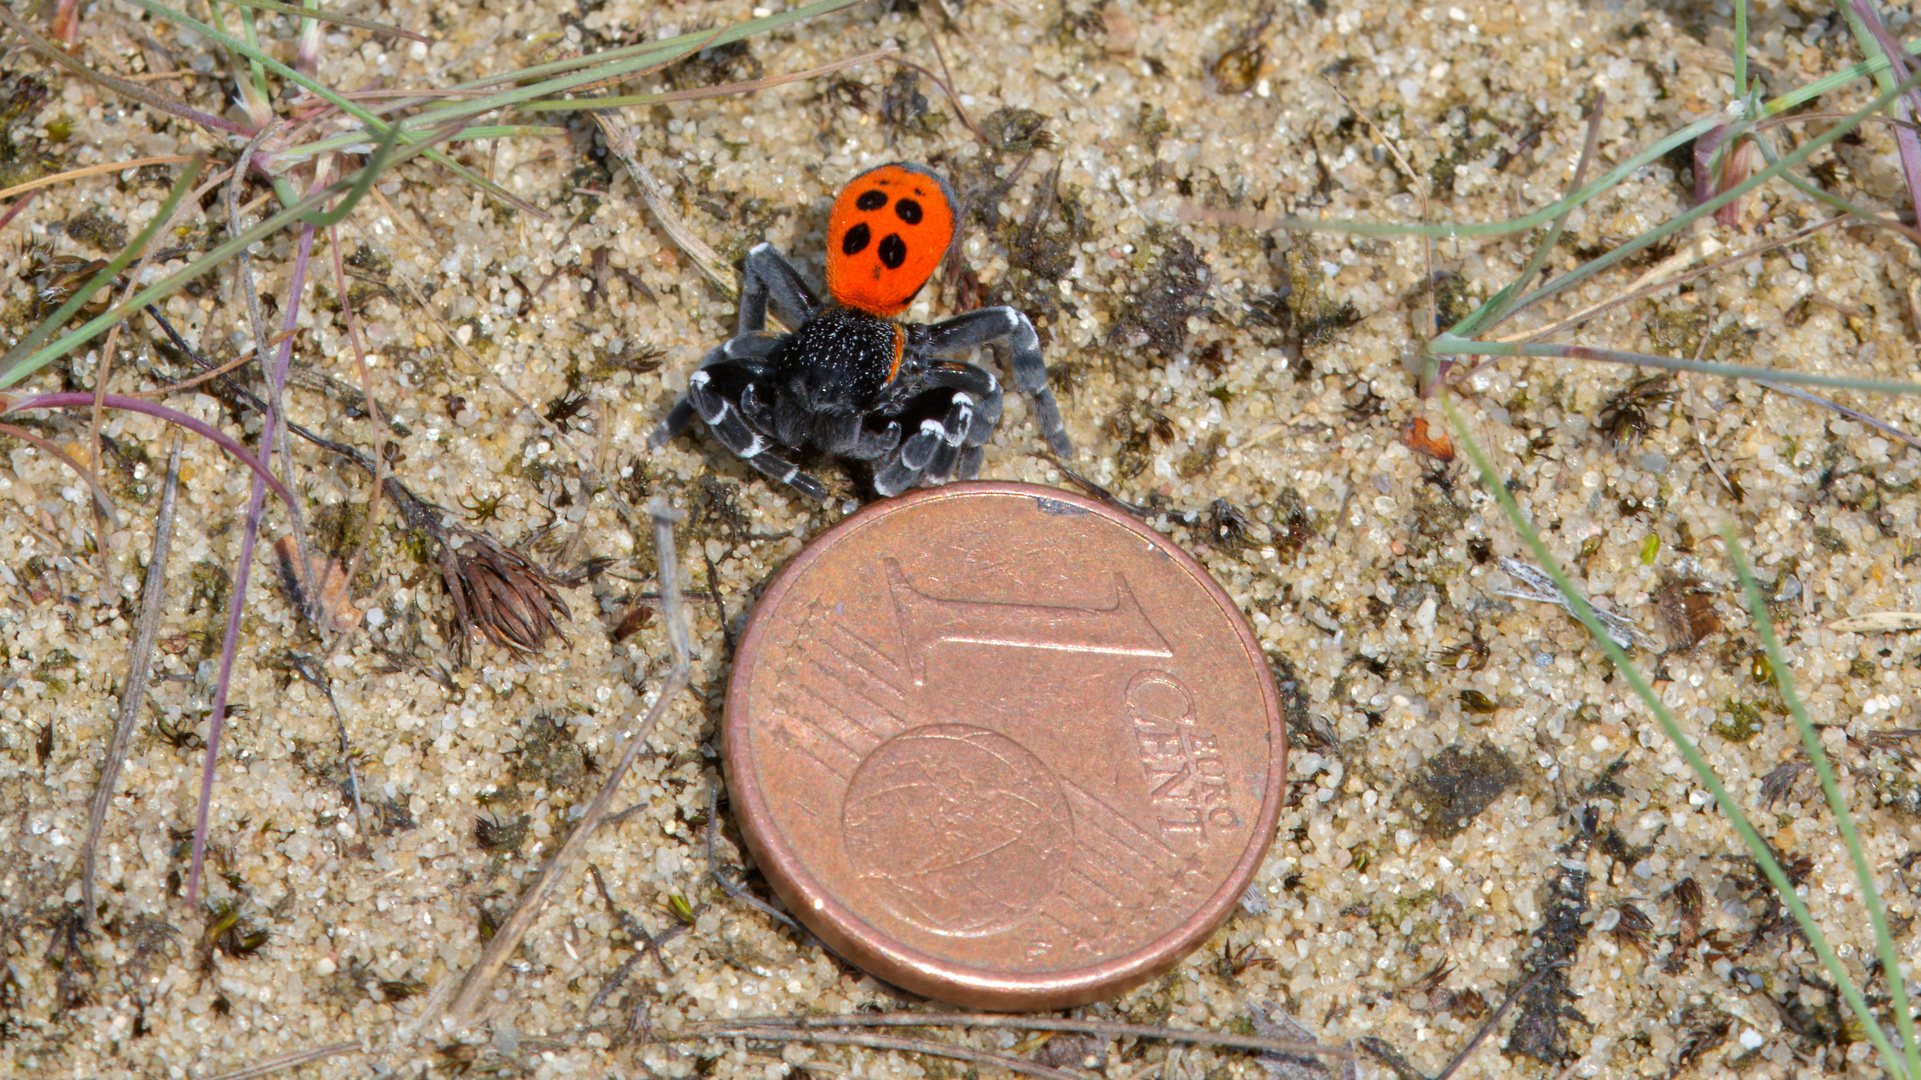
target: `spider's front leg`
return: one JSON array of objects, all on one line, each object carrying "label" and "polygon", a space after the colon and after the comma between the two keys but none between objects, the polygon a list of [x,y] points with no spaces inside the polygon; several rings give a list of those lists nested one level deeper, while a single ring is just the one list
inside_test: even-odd
[{"label": "spider's front leg", "polygon": [[742,335],[764,331],[769,308],[792,331],[819,312],[819,301],[797,271],[771,243],[763,242],[750,250],[744,261],[737,333]]},{"label": "spider's front leg", "polygon": [[[711,351],[702,361],[700,371],[727,361],[767,356],[781,340],[781,335],[767,333],[765,328],[768,310],[791,328],[799,326],[819,311],[820,303],[796,270],[772,244],[764,242],[750,250],[744,261],[736,337]],[[656,449],[684,430],[696,412],[690,396],[682,395],[663,422],[649,438],[649,449]]]},{"label": "spider's front leg", "polygon": [[748,464],[770,478],[792,486],[818,500],[825,501],[829,493],[818,479],[806,473],[780,453],[777,444],[756,430],[750,418],[761,410],[757,402],[768,394],[763,381],[771,377],[771,365],[763,359],[755,358],[707,363],[691,377],[683,404],[700,417],[719,441]]},{"label": "spider's front leg", "polygon": [[999,342],[1005,345],[1016,388],[1032,400],[1038,424],[1051,449],[1062,459],[1072,460],[1075,450],[1066,430],[1057,403],[1047,383],[1047,372],[1036,332],[1029,318],[1012,307],[1002,306],[977,310],[920,328],[916,346],[925,353],[945,354]]},{"label": "spider's front leg", "polygon": [[955,479],[971,479],[979,475],[984,443],[990,438],[1000,417],[1002,400],[998,382],[989,372],[968,363],[938,362],[929,365],[921,380],[922,389],[902,404],[889,426],[897,430],[907,427],[913,432],[887,453],[874,472],[876,491],[889,497],[917,484],[936,485]]}]

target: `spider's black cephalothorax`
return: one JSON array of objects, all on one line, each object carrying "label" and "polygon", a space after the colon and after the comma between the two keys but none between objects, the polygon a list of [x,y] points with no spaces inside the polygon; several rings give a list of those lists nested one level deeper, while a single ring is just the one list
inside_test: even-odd
[{"label": "spider's black cephalothorax", "polygon": [[[874,487],[882,495],[978,476],[983,450],[1002,414],[1002,390],[998,378],[983,368],[947,357],[994,343],[1006,348],[1017,389],[1031,398],[1040,429],[1055,453],[1069,459],[1074,452],[1048,384],[1036,332],[1026,316],[1009,306],[983,309],[928,325],[906,324],[837,301],[823,306],[789,263],[769,244],[760,244],[745,259],[738,335],[712,351],[689,380],[688,390],[652,438],[656,447],[681,431],[697,415],[722,443],[764,474],[824,500],[827,491],[817,478],[801,472],[788,454],[813,450],[837,457],[872,463]],[[794,331],[781,335],[764,330],[769,308]]]}]

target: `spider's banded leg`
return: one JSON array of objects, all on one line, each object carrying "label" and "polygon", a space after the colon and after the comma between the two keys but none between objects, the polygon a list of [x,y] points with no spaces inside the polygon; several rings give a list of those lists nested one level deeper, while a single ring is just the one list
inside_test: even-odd
[{"label": "spider's banded leg", "polygon": [[1047,372],[1036,333],[1029,319],[1016,309],[1003,306],[974,311],[922,328],[916,344],[925,352],[940,354],[998,342],[1005,342],[1016,388],[1032,400],[1038,424],[1054,453],[1065,459],[1072,459],[1075,450],[1066,432],[1057,402],[1047,384]]},{"label": "spider's banded leg", "polygon": [[790,329],[794,329],[813,317],[819,309],[819,302],[800,275],[772,244],[764,242],[750,249],[744,261],[742,289],[739,304],[738,333],[742,335],[764,331],[769,308]]},{"label": "spider's banded leg", "polygon": [[971,364],[952,361],[931,364],[923,378],[932,386],[955,391],[954,405],[965,399],[971,407],[971,425],[962,432],[962,445],[974,446],[985,443],[991,436],[1002,415],[1002,392],[997,378],[990,372]]},{"label": "spider's banded leg", "polygon": [[[801,472],[797,466],[778,453],[774,444],[753,429],[742,410],[719,389],[709,369],[702,369],[690,379],[688,399],[709,429],[721,443],[765,476],[791,485],[818,500],[827,499],[826,489],[816,478]],[[720,372],[736,385],[739,397],[754,397],[753,373],[728,365],[720,365],[730,369]]]},{"label": "spider's banded leg", "polygon": [[[779,342],[777,337],[763,347],[760,339],[772,335],[741,335],[713,349],[704,357],[700,367],[689,382],[689,392],[681,395],[664,421],[649,435],[648,449],[658,449],[683,431],[697,412],[691,396],[695,380],[707,381],[718,378],[737,390],[743,379],[750,379],[760,374],[765,365],[753,362]],[[739,356],[729,356],[729,350],[737,347],[738,342],[743,351]],[[747,360],[744,365],[736,360]]]}]

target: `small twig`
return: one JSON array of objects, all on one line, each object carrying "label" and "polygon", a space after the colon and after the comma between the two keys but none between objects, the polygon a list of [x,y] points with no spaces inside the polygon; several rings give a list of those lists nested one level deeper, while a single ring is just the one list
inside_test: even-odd
[{"label": "small twig", "polygon": [[[257,350],[250,344],[232,361],[196,376],[150,391],[144,391],[127,396],[144,399],[155,399],[170,396],[231,372],[251,361]],[[178,346],[185,346],[169,323],[162,323]],[[268,349],[278,345],[282,339],[278,337],[267,343]]]},{"label": "small twig", "polygon": [[99,174],[129,170],[151,165],[181,163],[192,160],[192,155],[167,155],[120,161],[107,162],[45,176],[0,189],[0,200],[62,182]]},{"label": "small twig", "polygon": [[308,1050],[291,1052],[230,1072],[210,1078],[210,1080],[252,1080],[303,1064],[319,1061],[345,1054],[361,1052],[365,1049],[359,1041],[337,1043]]},{"label": "small twig", "polygon": [[[940,88],[955,110],[957,115],[978,141],[985,145],[992,145],[984,134],[973,121],[959,101],[959,97],[949,82],[925,67],[896,55],[889,55],[880,57],[926,76]],[[936,46],[937,56],[939,51]]]},{"label": "small twig", "polygon": [[1861,423],[1909,445],[1921,448],[1921,440],[1884,421],[1819,395],[1771,380],[1756,379],[1758,384],[1776,392],[1813,404],[1823,406],[1857,422]]},{"label": "small twig", "polygon": [[114,530],[120,529],[119,516],[110,496],[93,471],[51,441],[11,424],[0,423],[0,433],[26,442],[66,465],[88,484],[98,508],[106,517]]},{"label": "small twig", "polygon": [[[642,947],[642,953],[654,957],[664,976],[672,977],[673,972],[659,949],[659,942],[637,918],[619,906],[608,887],[598,866],[594,864],[589,865],[596,887],[610,911],[628,934]],[[663,931],[663,938],[668,935]]]},{"label": "small twig", "polygon": [[928,32],[929,40],[945,78],[933,76],[931,72],[926,72],[946,94],[963,123],[983,145],[992,145],[967,113],[953,89],[953,79],[939,42],[937,33],[928,21],[924,10],[917,7],[916,11]]},{"label": "small twig", "polygon": [[4,231],[11,222],[33,202],[39,192],[29,192],[0,214],[0,231]]},{"label": "small twig", "polygon": [[119,704],[119,713],[90,811],[86,838],[82,850],[82,894],[86,920],[91,928],[98,923],[95,890],[97,847],[113,798],[114,790],[144,698],[157,630],[164,607],[166,571],[175,520],[183,438],[177,431],[173,436],[160,504],[156,513],[155,534],[144,583],[140,613],[129,655],[129,671]]},{"label": "small twig", "polygon": [[147,89],[139,84],[91,69],[31,29],[8,9],[6,5],[0,3],[0,22],[14,30],[29,48],[83,79],[160,111],[176,116],[211,130],[251,138],[253,130],[228,119],[197,110],[176,99]]},{"label": "small twig", "polygon": [[1128,1037],[1285,1054],[1311,1053],[1344,1060],[1354,1056],[1350,1048],[1323,1046],[1317,1043],[1228,1033],[1106,1021],[985,1013],[890,1012],[886,1013],[780,1017],[750,1017],[715,1023],[721,1025],[787,1026],[803,1028],[919,1026],[976,1027],[1079,1033],[1114,1038]]},{"label": "small twig", "polygon": [[638,187],[644,201],[673,241],[688,256],[715,287],[730,301],[739,299],[739,286],[724,260],[703,240],[692,232],[670,206],[666,191],[639,159],[637,144],[629,128],[615,111],[596,111],[592,115],[604,136],[609,149],[625,166]]},{"label": "small twig", "polygon": [[718,830],[718,812],[717,808],[718,788],[718,783],[710,788],[708,804],[708,819],[705,838],[706,857],[710,875],[730,897],[742,902],[809,939],[813,936],[789,916],[753,896],[743,887],[729,880],[721,871],[715,852],[715,837]]},{"label": "small twig", "polygon": [[1528,989],[1560,965],[1556,963],[1546,965],[1537,970],[1526,979],[1516,984],[1499,1007],[1469,1042],[1433,1080],[1448,1080],[1488,1038],[1518,998]]},{"label": "small twig", "polygon": [[711,556],[707,555],[703,547],[703,557],[707,574],[709,592],[717,608],[717,617],[723,638],[725,649],[724,661],[730,661],[735,653],[736,644],[727,611],[721,598],[716,566]]},{"label": "small twig", "polygon": [[1025,1059],[928,1040],[857,1034],[747,1026],[736,1023],[701,1035],[685,1036],[681,1038],[742,1038],[773,1042],[798,1042],[831,1045],[847,1045],[922,1054],[1001,1068],[1016,1073],[1052,1080],[1084,1080],[1079,1074],[1038,1064]]},{"label": "small twig", "polygon": [[[388,439],[387,425],[373,393],[370,372],[346,282],[337,229],[329,227],[329,236],[336,279],[336,290],[346,323],[361,391],[374,433],[374,474],[367,513],[360,540],[345,567],[340,597],[342,603],[351,603],[352,583],[369,550],[377,530],[382,502],[380,494],[385,479],[386,455],[383,451]],[[318,621],[324,632],[330,621],[332,613],[324,609],[324,600]],[[342,632],[336,635],[328,650],[330,656],[349,635]]]},{"label": "small twig", "polygon": [[[227,622],[212,701],[186,898],[188,908],[197,908],[219,747],[249,580],[264,507],[264,486],[257,477],[249,498],[230,598]],[[278,429],[285,412],[279,405],[292,345],[291,340],[283,344],[268,380],[272,397],[264,414],[260,443],[264,457],[269,457],[278,438]],[[282,329],[290,331],[296,329],[315,230],[313,225],[302,226],[291,275]],[[314,191],[324,186],[316,175]],[[308,581],[316,580],[309,571]]]},{"label": "small twig", "polygon": [[[1381,132],[1368,114],[1358,109],[1340,87],[1329,77],[1327,82],[1353,115],[1362,119],[1376,139],[1381,141],[1418,194],[1421,206],[1420,222],[1423,226],[1431,224],[1429,181],[1410,165],[1394,141]],[[1423,337],[1439,331],[1437,286],[1433,278],[1433,236],[1422,234],[1424,250],[1429,317],[1426,327],[1419,336]],[[1577,172],[1572,188],[1578,189],[1586,163],[1584,155],[1581,168]],[[1264,19],[1261,26],[1268,25]]]},{"label": "small twig", "polygon": [[294,654],[289,656],[290,665],[298,676],[325,696],[334,719],[342,760],[348,772],[350,795],[353,804],[356,825],[363,837],[368,836],[368,826],[362,791],[362,784],[356,760],[343,716],[324,672],[318,665],[311,665],[307,658]]},{"label": "small twig", "polygon": [[653,705],[632,729],[625,750],[561,847],[554,853],[491,940],[462,983],[448,1011],[458,1024],[473,1021],[496,977],[545,908],[546,902],[583,851],[629,770],[639,756],[660,719],[688,685],[691,648],[680,593],[679,570],[672,525],[683,517],[663,499],[657,498],[649,505],[664,603],[663,620],[673,658],[671,667],[660,687]]}]

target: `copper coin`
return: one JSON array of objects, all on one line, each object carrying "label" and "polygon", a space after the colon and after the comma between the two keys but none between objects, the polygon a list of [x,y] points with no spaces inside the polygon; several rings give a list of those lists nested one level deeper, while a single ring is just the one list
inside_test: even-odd
[{"label": "copper coin", "polygon": [[1200,565],[1141,522],[1101,504],[1055,489],[1008,483],[957,483],[876,504],[833,527],[786,566],[760,600],[740,645],[725,710],[725,764],[735,813],[752,854],[789,909],[839,954],[879,978],[919,994],[966,1007],[1000,1010],[1056,1009],[1096,1000],[1150,980],[1199,946],[1233,909],[1266,855],[1280,806],[1287,748],[1277,692],[1261,648],[1235,605]]}]

